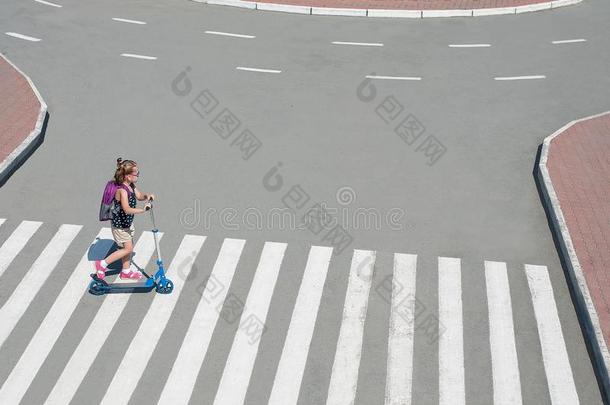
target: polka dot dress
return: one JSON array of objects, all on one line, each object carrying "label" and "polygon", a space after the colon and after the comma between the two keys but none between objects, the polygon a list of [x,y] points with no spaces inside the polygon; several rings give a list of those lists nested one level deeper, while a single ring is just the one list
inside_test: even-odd
[{"label": "polka dot dress", "polygon": [[[112,226],[118,228],[130,228],[133,221],[134,215],[125,213],[122,208],[120,202],[115,199],[114,202],[114,209],[117,214],[113,216],[112,221]],[[137,203],[135,192],[128,192],[128,203],[131,208],[135,208]],[[131,188],[135,188],[133,184],[131,184]]]}]

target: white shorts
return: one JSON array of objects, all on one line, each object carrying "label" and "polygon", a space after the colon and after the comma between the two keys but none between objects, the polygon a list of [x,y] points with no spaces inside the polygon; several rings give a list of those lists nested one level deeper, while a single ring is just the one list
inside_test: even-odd
[{"label": "white shorts", "polygon": [[135,230],[133,223],[129,228],[123,228],[111,227],[112,236],[116,244],[120,247],[124,247],[124,242],[133,242],[133,237]]}]

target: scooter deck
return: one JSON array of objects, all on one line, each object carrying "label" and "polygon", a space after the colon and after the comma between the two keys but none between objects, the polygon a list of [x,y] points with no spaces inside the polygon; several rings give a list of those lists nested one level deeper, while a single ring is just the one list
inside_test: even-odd
[{"label": "scooter deck", "polygon": [[104,293],[139,293],[137,292],[146,293],[151,291],[157,286],[152,277],[147,278],[143,281],[125,281],[112,283],[108,283],[104,280],[99,279],[96,274],[91,274],[92,279],[97,282],[101,282],[104,286]]}]

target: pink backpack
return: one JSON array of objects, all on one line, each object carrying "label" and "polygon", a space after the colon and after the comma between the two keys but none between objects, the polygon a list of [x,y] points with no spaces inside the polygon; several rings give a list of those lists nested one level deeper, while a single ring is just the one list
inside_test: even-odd
[{"label": "pink backpack", "polygon": [[112,180],[107,182],[103,194],[102,200],[100,205],[99,218],[100,221],[106,221],[111,220],[116,213],[114,209],[113,201],[117,190],[121,188],[125,189],[128,193],[132,192],[123,184],[117,184]]}]

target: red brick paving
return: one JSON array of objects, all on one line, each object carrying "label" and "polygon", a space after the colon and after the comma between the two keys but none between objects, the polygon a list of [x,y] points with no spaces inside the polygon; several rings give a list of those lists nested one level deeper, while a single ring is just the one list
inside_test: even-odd
[{"label": "red brick paving", "polygon": [[577,123],[553,139],[549,151],[547,166],[556,193],[579,261],[595,306],[607,345],[610,346],[610,129],[610,113]]},{"label": "red brick paving", "polygon": [[40,109],[40,104],[37,98],[26,79],[13,68],[4,58],[0,57],[0,162],[2,162],[30,133],[35,127],[38,117]]},{"label": "red brick paving", "polygon": [[430,10],[447,10],[462,9],[469,10],[474,9],[491,8],[512,7],[549,2],[549,0],[251,0],[261,3],[270,3],[296,5],[314,7],[346,8],[367,9]]}]

